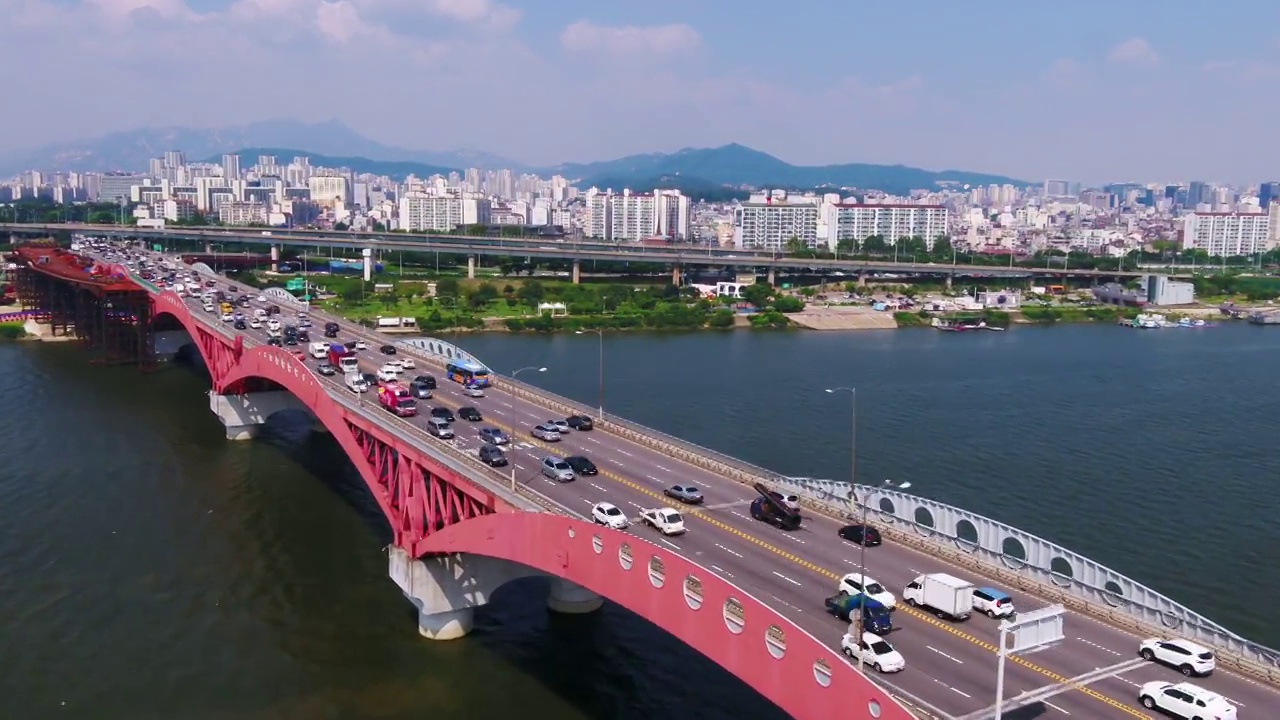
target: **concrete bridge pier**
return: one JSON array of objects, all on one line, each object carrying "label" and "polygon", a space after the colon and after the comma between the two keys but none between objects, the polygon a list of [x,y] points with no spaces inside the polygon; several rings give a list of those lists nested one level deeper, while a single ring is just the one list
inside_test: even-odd
[{"label": "concrete bridge pier", "polygon": [[204,245],[204,253],[207,255],[212,254],[213,250],[212,249],[212,243],[207,241],[206,241]]},{"label": "concrete bridge pier", "polygon": [[408,551],[390,545],[387,549],[389,561],[389,574],[418,611],[418,629],[421,636],[434,640],[451,640],[466,636],[473,627],[474,608],[488,603],[493,591],[510,581],[525,577],[540,576],[540,571],[503,560],[472,554],[458,554],[413,558]]},{"label": "concrete bridge pier", "polygon": [[767,284],[771,287],[776,287],[776,269],[773,267],[769,267],[767,271]]},{"label": "concrete bridge pier", "polygon": [[469,255],[467,261],[467,275],[468,279],[474,279],[476,276],[476,270],[477,258],[473,255]]},{"label": "concrete bridge pier", "polygon": [[954,273],[947,273],[945,277],[945,286],[948,290],[952,289],[954,278]]},{"label": "concrete bridge pier", "polygon": [[273,244],[270,248],[270,259],[271,263],[270,268],[272,273],[279,272],[280,246]]},{"label": "concrete bridge pier", "polygon": [[857,278],[857,285],[860,287],[866,287],[867,283],[867,275],[866,271],[859,271]]},{"label": "concrete bridge pier", "polygon": [[603,603],[603,598],[594,592],[562,578],[552,578],[547,603],[548,607],[551,611],[565,614],[586,614],[599,610]]},{"label": "concrete bridge pier", "polygon": [[581,278],[581,264],[579,260],[574,260],[572,264],[572,284],[580,284]]},{"label": "concrete bridge pier", "polygon": [[672,275],[671,284],[677,286],[677,287],[681,285],[682,277],[682,267],[677,263],[672,270]]},{"label": "concrete bridge pier", "polygon": [[297,409],[309,411],[297,398],[287,391],[272,391],[231,395],[224,395],[209,391],[210,409],[222,422],[226,430],[227,440],[251,440],[258,436],[261,428],[270,416],[283,410]]}]

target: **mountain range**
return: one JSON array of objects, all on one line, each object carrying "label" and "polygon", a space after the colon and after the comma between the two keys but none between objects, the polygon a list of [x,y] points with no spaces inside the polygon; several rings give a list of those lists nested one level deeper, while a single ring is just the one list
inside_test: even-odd
[{"label": "mountain range", "polygon": [[850,188],[875,189],[902,195],[914,189],[933,188],[942,182],[975,185],[1029,183],[1004,176],[959,170],[933,171],[901,165],[849,164],[796,166],[763,152],[736,143],[714,148],[686,148],[673,153],[650,153],[591,163],[568,163],[546,168],[532,167],[480,150],[426,151],[397,148],[366,138],[339,122],[306,123],[289,120],[276,120],[218,129],[171,127],[117,132],[92,139],[53,145],[0,158],[0,177],[31,169],[96,171],[145,170],[151,158],[162,156],[166,150],[181,149],[191,161],[220,161],[222,153],[239,153],[245,166],[252,165],[258,155],[276,155],[286,162],[296,156],[309,156],[313,165],[339,167],[401,179],[410,174],[425,177],[475,167],[564,176],[583,186],[644,191],[659,187],[676,187],[698,197],[740,195],[746,188],[831,189]]}]

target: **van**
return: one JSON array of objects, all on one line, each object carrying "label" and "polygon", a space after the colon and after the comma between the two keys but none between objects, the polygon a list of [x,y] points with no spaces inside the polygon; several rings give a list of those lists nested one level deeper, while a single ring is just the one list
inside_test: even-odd
[{"label": "van", "polygon": [[320,342],[312,342],[309,346],[309,353],[313,359],[327,359],[328,355],[328,347],[326,343]]},{"label": "van", "polygon": [[362,374],[358,373],[348,373],[345,377],[344,381],[348,389],[357,393],[363,393],[369,391],[369,385]]},{"label": "van", "polygon": [[428,433],[440,439],[451,439],[455,436],[450,423],[442,418],[432,417],[428,419],[426,428]]}]

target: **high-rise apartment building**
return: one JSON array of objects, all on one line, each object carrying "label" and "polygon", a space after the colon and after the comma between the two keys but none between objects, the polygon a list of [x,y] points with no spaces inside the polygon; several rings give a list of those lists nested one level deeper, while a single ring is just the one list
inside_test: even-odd
[{"label": "high-rise apartment building", "polygon": [[636,241],[655,236],[658,227],[657,200],[654,194],[634,194],[625,189],[623,194],[612,196],[609,201],[612,206],[610,218],[610,232],[606,239],[614,241]]},{"label": "high-rise apartment building", "polygon": [[308,179],[308,187],[310,191],[312,200],[324,207],[329,208],[340,202],[345,203],[350,201],[347,178],[339,176],[314,176]]},{"label": "high-rise apartment building", "polygon": [[784,250],[792,238],[796,238],[809,248],[817,245],[817,232],[821,209],[821,199],[816,197],[789,198],[784,191],[774,191],[770,193],[754,193],[749,200],[738,207],[735,212],[735,245],[742,248],[773,250]]},{"label": "high-rise apartment building", "polygon": [[1215,212],[1198,212],[1185,215],[1184,222],[1182,246],[1184,250],[1196,249],[1204,251],[1213,256],[1241,256],[1267,251],[1275,245],[1270,230],[1270,216],[1263,213]]},{"label": "high-rise apartment building", "polygon": [[399,205],[399,229],[415,232],[450,232],[463,225],[489,224],[491,220],[492,206],[489,200],[479,197],[448,195],[432,195],[413,193],[401,198]]},{"label": "high-rise apartment building", "polygon": [[229,180],[239,179],[241,174],[240,156],[235,154],[224,154],[221,162],[223,177]]},{"label": "high-rise apartment building", "polygon": [[616,194],[592,188],[585,193],[586,209],[583,226],[585,237],[614,241],[636,241],[659,236],[674,241],[682,241],[688,239],[689,211],[689,200],[677,190],[657,190],[651,193],[635,193],[629,190]]},{"label": "high-rise apartment building", "polygon": [[891,244],[902,238],[920,237],[924,239],[930,248],[937,237],[946,235],[948,230],[949,212],[945,206],[939,205],[844,203],[826,206],[826,225],[837,241],[851,240],[859,242],[876,235]]},{"label": "high-rise apartment building", "polygon": [[656,193],[657,234],[673,242],[685,242],[689,237],[689,215],[690,207],[689,198],[676,190],[658,190]]}]

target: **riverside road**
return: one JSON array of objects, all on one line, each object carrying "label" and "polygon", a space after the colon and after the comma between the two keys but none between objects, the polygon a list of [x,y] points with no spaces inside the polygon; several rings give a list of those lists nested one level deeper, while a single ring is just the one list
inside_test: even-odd
[{"label": "riverside road", "polygon": [[[813,635],[837,647],[846,625],[824,613],[823,599],[834,592],[838,577],[857,569],[858,548],[837,537],[838,522],[811,514],[800,532],[787,533],[749,519],[747,507],[754,494],[750,488],[602,431],[569,433],[560,443],[546,444],[528,435],[533,425],[557,417],[554,413],[502,390],[500,377],[484,398],[466,398],[458,385],[442,380],[433,399],[419,402],[422,414],[410,421],[421,429],[429,407],[475,406],[486,416],[483,423],[456,422],[453,448],[472,453],[479,447],[478,426],[493,425],[512,435],[511,458],[517,481],[585,514],[595,502],[610,501],[635,515],[640,508],[672,504],[661,495],[664,488],[676,483],[697,484],[706,494],[706,508],[685,511],[690,531],[683,537],[658,540],[715,571],[777,609]],[[907,658],[907,670],[886,679],[897,687],[952,716],[988,708],[994,701],[997,623],[980,616],[956,625],[900,605],[890,640]],[[1134,659],[1139,638],[1076,613],[1066,618],[1066,640],[1061,646],[1011,661],[1006,668],[1006,694],[1010,697]],[[1048,714],[1086,718],[1150,717],[1136,702],[1136,687],[1152,679],[1179,680],[1176,670],[1141,663],[1083,688],[1071,689],[1047,699]],[[981,584],[998,584],[899,545],[868,549],[868,572],[899,596],[905,584],[919,572],[946,571]],[[1214,676],[1197,682],[1232,699],[1247,717],[1280,706],[1280,692],[1220,669]],[[547,454],[586,454],[600,467],[600,475],[556,485],[539,474],[537,464]],[[338,340],[364,339],[372,346],[359,354],[362,370],[373,373],[387,358],[376,350],[388,337],[320,313],[312,313],[318,326],[333,318],[343,327]],[[201,310],[197,301],[186,300],[192,315],[214,325],[219,321]],[[1046,603],[1028,595],[1014,597],[1022,612]],[[251,345],[266,343],[266,330],[242,332]],[[349,394],[340,377],[326,377],[333,394]],[[491,471],[494,482],[510,482],[509,469]],[[630,532],[653,539],[654,532],[634,525]]]}]

